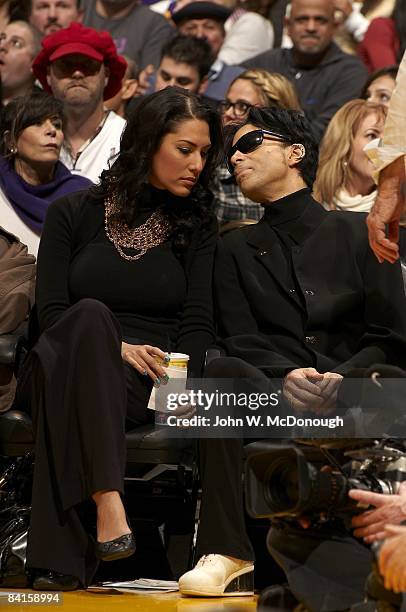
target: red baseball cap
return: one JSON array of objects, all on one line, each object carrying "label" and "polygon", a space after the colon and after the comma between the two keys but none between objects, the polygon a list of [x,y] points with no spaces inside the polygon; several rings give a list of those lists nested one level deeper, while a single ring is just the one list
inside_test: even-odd
[{"label": "red baseball cap", "polygon": [[79,23],[71,23],[69,27],[51,33],[42,40],[42,49],[33,62],[32,69],[34,74],[46,91],[53,93],[47,81],[48,67],[55,60],[68,55],[79,54],[101,62],[109,69],[109,78],[104,91],[104,99],[109,99],[115,96],[120,90],[125,71],[127,67],[127,63],[123,57],[118,55],[111,35],[106,31],[98,31],[92,28],[86,27]]}]

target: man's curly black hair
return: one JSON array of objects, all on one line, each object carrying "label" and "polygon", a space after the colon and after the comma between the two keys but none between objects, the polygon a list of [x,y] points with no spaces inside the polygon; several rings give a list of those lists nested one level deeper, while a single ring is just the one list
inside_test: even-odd
[{"label": "man's curly black hair", "polygon": [[318,160],[318,145],[311,132],[311,127],[309,122],[302,112],[298,111],[273,107],[261,108],[255,107],[251,107],[247,116],[243,123],[238,126],[238,130],[242,125],[251,124],[259,128],[277,132],[286,136],[287,143],[291,144],[295,143],[302,144],[305,148],[306,153],[303,159],[296,166],[302,178],[308,187],[312,188],[316,176]]},{"label": "man's curly black hair", "polygon": [[120,209],[116,218],[131,226],[138,212],[138,204],[143,195],[148,184],[154,155],[158,150],[164,136],[174,131],[181,122],[196,119],[205,121],[209,127],[211,145],[204,168],[197,183],[192,190],[190,196],[184,198],[169,196],[165,212],[172,226],[171,236],[175,249],[182,252],[187,248],[191,234],[196,227],[204,225],[210,217],[212,206],[212,196],[208,188],[209,179],[219,160],[223,141],[221,122],[218,113],[205,103],[198,95],[177,87],[169,87],[144,98],[134,110],[122,135],[120,153],[110,169],[103,172],[100,185],[96,187],[97,194],[106,197],[113,195],[117,197]]}]

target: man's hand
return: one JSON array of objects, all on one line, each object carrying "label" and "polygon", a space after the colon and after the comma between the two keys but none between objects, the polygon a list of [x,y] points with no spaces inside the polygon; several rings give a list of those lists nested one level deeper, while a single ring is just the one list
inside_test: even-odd
[{"label": "man's hand", "polygon": [[323,373],[323,380],[317,383],[321,391],[324,402],[313,410],[320,415],[327,415],[335,411],[339,389],[344,376],[337,373],[329,372]]},{"label": "man's hand", "polygon": [[138,80],[137,95],[144,95],[150,86],[149,77],[155,72],[154,67],[151,63],[141,70],[138,76]]},{"label": "man's hand", "polygon": [[[403,192],[403,188],[405,180],[405,157],[400,157],[382,170],[379,180],[378,195],[376,201],[367,218],[368,233],[370,246],[379,262],[387,261],[393,263],[398,259],[399,255],[398,241],[399,239],[399,224],[401,216],[404,210],[404,205],[405,201]],[[386,228],[388,232],[386,236]]]},{"label": "man's hand", "polygon": [[385,538],[387,538],[382,546],[379,555],[378,568],[384,579],[385,588],[398,593],[406,591],[406,527],[402,526],[387,525],[385,529]]},{"label": "man's hand", "polygon": [[322,374],[313,368],[302,368],[293,370],[284,377],[283,394],[295,411],[301,412],[306,411],[312,411],[317,414],[327,414],[334,410],[336,403],[338,391],[340,385],[343,377],[338,374],[329,372]]},{"label": "man's hand", "polygon": [[121,351],[122,359],[127,362],[139,372],[145,376],[149,376],[155,383],[164,379],[168,380],[165,369],[157,363],[156,357],[159,357],[164,362],[169,361],[168,355],[160,349],[156,347],[148,345],[135,345],[122,342],[122,347]]},{"label": "man's hand", "polygon": [[362,503],[362,504],[376,506],[371,510],[367,510],[352,518],[352,527],[354,527],[354,537],[363,538],[364,542],[368,544],[384,539],[385,535],[385,526],[389,523],[399,524],[406,519],[406,482],[402,482],[398,494],[392,495],[379,494],[367,491],[353,490],[349,490],[349,497]]},{"label": "man's hand", "polygon": [[313,368],[298,368],[290,372],[285,376],[283,386],[283,394],[287,401],[290,403],[294,410],[300,412],[310,410],[315,406],[320,406],[323,402],[323,398],[321,395],[321,391],[317,383],[323,381],[323,375]]}]

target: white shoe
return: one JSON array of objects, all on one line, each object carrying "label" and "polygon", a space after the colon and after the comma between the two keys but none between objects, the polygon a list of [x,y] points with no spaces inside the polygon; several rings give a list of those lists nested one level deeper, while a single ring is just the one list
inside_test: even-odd
[{"label": "white shoe", "polygon": [[214,554],[205,555],[199,560],[194,569],[184,574],[179,580],[179,591],[185,595],[192,595],[204,597],[237,596],[248,596],[254,594],[253,579],[254,564],[250,561],[245,561],[231,557]]}]

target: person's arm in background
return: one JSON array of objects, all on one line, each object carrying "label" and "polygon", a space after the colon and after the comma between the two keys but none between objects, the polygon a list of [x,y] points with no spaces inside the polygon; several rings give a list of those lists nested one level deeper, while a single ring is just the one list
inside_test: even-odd
[{"label": "person's arm in background", "polygon": [[377,18],[372,20],[359,46],[358,53],[371,71],[375,71],[384,67],[397,64],[397,54],[396,49],[397,35],[393,21],[389,18]]},{"label": "person's arm in background", "polygon": [[356,42],[362,41],[369,25],[369,20],[360,12],[359,8],[353,6],[353,2],[350,0],[334,0],[334,6],[336,11],[340,11],[342,15],[342,22],[343,26]]},{"label": "person's arm in background", "polygon": [[370,213],[367,218],[367,222],[370,245],[380,263],[387,261],[393,264],[399,257],[399,225],[401,217],[405,207],[405,196],[404,192],[405,182],[405,168],[406,160],[404,154],[393,161],[380,172],[378,182],[378,194],[374,205]]},{"label": "person's arm in background", "polygon": [[27,247],[20,242],[17,238],[0,227],[0,334],[5,334],[13,331],[26,319],[33,304],[35,283],[36,268],[34,255],[28,253]]},{"label": "person's arm in background", "polygon": [[[28,254],[27,249],[17,238],[0,227],[0,334],[6,334],[14,331],[26,319],[33,304],[36,268],[34,255]],[[16,385],[13,364],[0,364],[0,413],[9,409],[14,401]]]},{"label": "person's arm in background", "polygon": [[227,33],[223,44],[217,57],[229,65],[239,65],[244,61],[273,48],[274,41],[274,37],[272,24],[259,14],[252,12],[247,12],[240,17],[231,27]]},{"label": "person's arm in background", "polygon": [[[385,260],[392,263],[398,259],[399,255],[398,242],[400,217],[405,211],[405,199],[404,195],[405,173],[406,138],[406,111],[405,107],[406,91],[406,53],[400,65],[396,81],[396,86],[391,98],[387,117],[385,123],[382,145],[367,151],[377,170],[375,176],[378,186],[378,195],[375,203],[367,219],[370,245],[380,263]],[[388,228],[388,235],[384,232]]]}]

